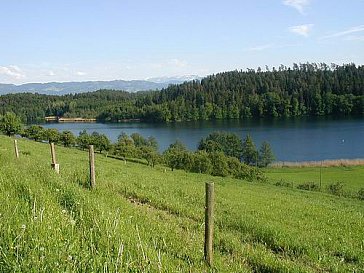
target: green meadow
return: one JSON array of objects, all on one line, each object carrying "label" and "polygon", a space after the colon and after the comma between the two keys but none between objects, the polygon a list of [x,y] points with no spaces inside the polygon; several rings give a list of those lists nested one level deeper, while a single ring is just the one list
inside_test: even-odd
[{"label": "green meadow", "polygon": [[[20,159],[15,158],[12,139],[0,135],[0,272],[362,272],[364,265],[364,201],[354,198],[340,197],[323,192],[302,191],[294,187],[278,187],[271,184],[277,180],[285,180],[297,184],[309,181],[319,182],[319,168],[280,168],[266,170],[269,183],[251,182],[229,178],[216,177],[176,170],[172,172],[163,166],[150,167],[140,163],[126,162],[96,154],[96,189],[92,190],[88,188],[88,152],[56,146],[57,160],[60,165],[60,175],[56,174],[50,167],[51,158],[48,144],[19,139]],[[214,263],[210,268],[203,260],[205,182],[214,182],[216,198],[215,211]],[[362,188],[364,167],[336,168],[322,168],[322,185],[342,181],[345,188],[354,192]]]},{"label": "green meadow", "polygon": [[341,166],[339,167],[291,167],[271,168],[267,168],[265,173],[271,182],[276,182],[281,180],[287,182],[295,187],[303,183],[312,182],[319,185],[321,179],[321,184],[323,189],[334,183],[339,182],[343,183],[343,188],[346,192],[354,194],[362,188],[364,188],[364,166]]}]

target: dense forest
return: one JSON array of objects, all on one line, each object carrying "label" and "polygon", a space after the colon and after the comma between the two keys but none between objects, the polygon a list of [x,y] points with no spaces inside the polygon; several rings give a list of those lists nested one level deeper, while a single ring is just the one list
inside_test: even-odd
[{"label": "dense forest", "polygon": [[282,65],[278,68],[252,69],[245,71],[232,71],[209,76],[199,81],[186,82],[182,84],[172,85],[160,91],[130,93],[122,91],[106,90],[80,94],[73,94],[61,96],[53,96],[25,93],[0,96],[0,115],[12,111],[21,117],[24,122],[30,123],[43,121],[45,116],[96,118],[100,121],[113,122],[130,119],[140,119],[145,121],[164,122],[216,119],[236,119],[254,117],[281,117],[304,116],[341,115],[364,115],[364,66],[357,66],[353,64],[347,64],[342,66],[311,63],[304,64],[296,64],[288,68]]}]

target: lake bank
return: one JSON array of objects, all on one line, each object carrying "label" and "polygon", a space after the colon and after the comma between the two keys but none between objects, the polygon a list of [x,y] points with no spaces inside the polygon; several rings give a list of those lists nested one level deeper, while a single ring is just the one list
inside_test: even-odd
[{"label": "lake bank", "polygon": [[342,159],[330,160],[310,161],[292,162],[286,161],[281,161],[275,162],[269,165],[269,167],[274,168],[282,168],[289,167],[287,168],[306,167],[339,167],[360,166],[364,166],[364,158],[359,158],[361,159]]}]

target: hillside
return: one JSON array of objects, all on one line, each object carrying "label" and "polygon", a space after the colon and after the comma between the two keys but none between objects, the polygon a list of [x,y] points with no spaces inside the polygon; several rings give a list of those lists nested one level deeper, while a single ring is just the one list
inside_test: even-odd
[{"label": "hillside", "polygon": [[[0,136],[0,248],[0,272],[213,272],[360,272],[364,266],[363,242],[364,226],[364,210],[363,201],[316,192],[312,192],[260,183],[168,170],[160,166],[152,168],[142,164],[122,161],[106,157],[100,154],[96,154],[97,190],[87,189],[88,153],[79,150],[56,147],[61,174],[57,175],[50,168],[49,145],[22,139],[18,140],[21,153],[18,161],[14,156],[12,140],[4,136]],[[210,271],[205,264],[203,258],[204,210],[204,185],[205,181],[214,181],[216,190],[215,241],[215,265]],[[364,168],[360,167],[346,173],[348,177],[362,176]],[[274,179],[279,179],[279,175],[273,172]],[[284,180],[292,177],[286,174]]]}]

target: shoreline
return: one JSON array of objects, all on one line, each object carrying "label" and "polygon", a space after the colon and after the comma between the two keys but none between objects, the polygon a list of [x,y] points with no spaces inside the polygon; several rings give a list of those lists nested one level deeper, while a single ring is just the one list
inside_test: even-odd
[{"label": "shoreline", "polygon": [[274,168],[282,168],[289,167],[287,168],[293,167],[291,168],[298,167],[337,167],[358,166],[364,166],[364,159],[362,158],[359,158],[355,159],[333,159],[314,161],[300,161],[295,162],[289,161],[281,161],[275,162],[269,165],[269,167]]}]

